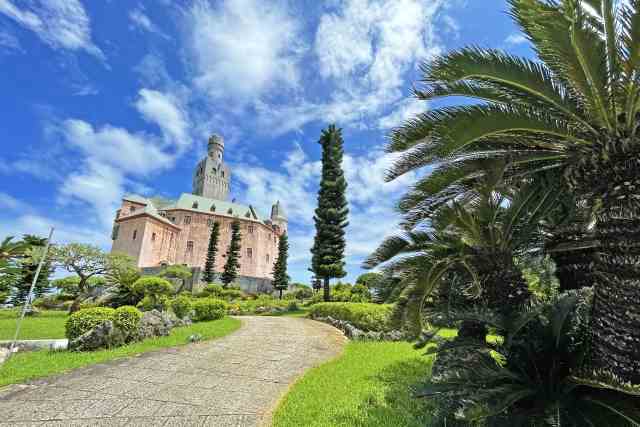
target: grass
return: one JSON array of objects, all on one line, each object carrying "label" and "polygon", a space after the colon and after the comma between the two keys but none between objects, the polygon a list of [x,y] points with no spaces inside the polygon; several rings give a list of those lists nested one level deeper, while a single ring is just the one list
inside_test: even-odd
[{"label": "grass", "polygon": [[[65,338],[65,330],[64,325],[67,318],[67,311],[50,311],[42,311],[39,315],[31,317],[25,317],[21,325],[19,339],[44,339]],[[0,340],[10,340],[14,337],[17,319],[20,315],[20,311],[15,309],[5,309],[0,311]]]},{"label": "grass", "polygon": [[273,427],[296,427],[301,426],[324,427],[346,427],[359,426],[392,427],[402,426],[415,427],[429,425],[429,410],[424,401],[411,397],[411,387],[429,374],[432,358],[423,356],[423,351],[415,351],[410,343],[402,342],[359,342],[353,341],[348,343],[342,356],[311,370],[296,383],[285,397],[275,412]]},{"label": "grass", "polygon": [[309,314],[309,309],[307,308],[299,308],[299,309],[291,311],[275,313],[263,314],[265,316],[269,316],[290,317],[305,317]]},{"label": "grass", "polygon": [[54,351],[45,350],[30,352],[18,353],[0,367],[0,386],[22,382],[33,379],[61,373],[77,368],[163,348],[186,344],[189,336],[193,334],[200,334],[203,339],[212,339],[224,336],[238,329],[241,324],[240,320],[226,317],[220,320],[195,323],[190,326],[174,328],[169,336],[150,339],[113,349],[90,352]]}]

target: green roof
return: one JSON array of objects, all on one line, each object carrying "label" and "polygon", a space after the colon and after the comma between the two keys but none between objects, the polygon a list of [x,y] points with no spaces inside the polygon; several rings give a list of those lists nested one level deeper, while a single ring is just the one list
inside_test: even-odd
[{"label": "green roof", "polygon": [[265,218],[258,214],[258,212],[251,206],[198,196],[193,194],[183,193],[177,201],[173,204],[162,208],[163,210],[178,209],[183,209],[206,213],[213,213],[220,215],[254,220],[264,222]]}]

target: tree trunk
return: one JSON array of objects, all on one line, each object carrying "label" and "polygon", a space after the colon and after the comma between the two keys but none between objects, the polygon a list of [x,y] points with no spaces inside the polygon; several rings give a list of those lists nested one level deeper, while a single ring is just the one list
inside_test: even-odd
[{"label": "tree trunk", "polygon": [[324,300],[325,302],[329,302],[331,300],[330,291],[330,286],[329,281],[331,280],[327,277],[323,279],[324,281]]},{"label": "tree trunk", "polygon": [[598,218],[597,236],[600,244],[600,251],[597,257],[591,331],[592,337],[592,360],[594,367],[608,371],[633,384],[640,384],[640,219],[636,216],[637,209],[625,205],[625,209],[603,209]]},{"label": "tree trunk", "polygon": [[78,293],[72,304],[69,309],[69,314],[73,314],[80,309],[80,305],[83,299],[86,294],[86,283],[88,278],[80,276],[80,280],[78,284]]},{"label": "tree trunk", "polygon": [[595,256],[597,252],[597,246],[593,238],[593,234],[586,231],[583,224],[579,223],[558,229],[553,232],[553,238],[545,246],[545,250],[554,262],[556,267],[555,275],[559,282],[561,292],[593,286],[593,274],[595,267]]},{"label": "tree trunk", "polygon": [[279,299],[282,299],[283,291],[282,289],[279,289]]},{"label": "tree trunk", "polygon": [[509,315],[520,310],[529,300],[531,296],[528,285],[521,272],[515,265],[502,265],[498,264],[493,266],[489,272],[480,275],[480,279],[483,289],[483,297],[488,307],[502,314]]},{"label": "tree trunk", "polygon": [[76,297],[69,309],[69,314],[72,314],[76,312],[80,309],[80,305],[82,300],[82,297],[78,296],[79,297]]}]

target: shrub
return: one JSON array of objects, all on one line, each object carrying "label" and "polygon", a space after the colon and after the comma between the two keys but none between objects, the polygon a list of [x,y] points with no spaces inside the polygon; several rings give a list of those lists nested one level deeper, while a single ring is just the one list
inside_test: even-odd
[{"label": "shrub", "polygon": [[228,301],[239,299],[243,299],[245,298],[245,294],[241,290],[235,289],[224,289],[220,295],[218,296]]},{"label": "shrub", "polygon": [[139,323],[142,317],[142,313],[136,308],[132,306],[122,306],[114,310],[113,317],[113,321],[115,326],[124,332],[127,337],[132,337],[137,331]]},{"label": "shrub", "polygon": [[324,301],[323,296],[324,295],[320,292],[317,292],[312,296],[310,300],[305,303],[305,305],[310,306],[314,305],[315,304],[320,303]]},{"label": "shrub", "polygon": [[293,301],[289,301],[286,308],[288,312],[289,311],[297,311],[299,308],[297,303],[294,299]]},{"label": "shrub", "polygon": [[223,300],[212,298],[202,298],[196,300],[193,302],[194,318],[195,321],[204,321],[221,319],[225,315],[227,308],[227,303]]},{"label": "shrub", "polygon": [[144,298],[138,303],[138,307],[146,311],[153,309],[164,310],[168,307],[168,295],[172,294],[174,291],[173,285],[165,279],[153,276],[139,278],[133,285],[133,290],[138,294],[144,295]]},{"label": "shrub", "polygon": [[318,318],[331,317],[335,319],[346,321],[350,323],[359,329],[366,331],[385,331],[390,329],[390,317],[392,310],[392,305],[386,305],[367,303],[351,303],[330,302],[326,303],[318,303],[312,306],[310,313],[310,318]]},{"label": "shrub", "polygon": [[183,318],[187,317],[191,314],[192,308],[193,303],[190,297],[183,294],[178,296],[171,301],[171,307],[176,316],[182,319]]},{"label": "shrub", "polygon": [[69,340],[74,339],[94,328],[105,321],[109,320],[113,320],[115,309],[104,307],[97,307],[95,308],[82,309],[70,315],[65,324],[66,336]]},{"label": "shrub", "polygon": [[222,294],[224,290],[223,286],[218,284],[209,284],[204,287],[204,289],[197,295],[200,297],[220,297]]}]

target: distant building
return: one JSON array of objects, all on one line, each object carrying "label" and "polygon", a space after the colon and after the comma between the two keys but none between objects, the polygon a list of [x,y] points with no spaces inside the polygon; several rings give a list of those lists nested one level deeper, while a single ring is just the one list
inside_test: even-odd
[{"label": "distant building", "polygon": [[112,252],[124,252],[135,258],[138,266],[147,272],[155,272],[164,265],[183,264],[193,268],[194,284],[198,285],[205,262],[211,228],[215,222],[220,222],[220,233],[215,271],[221,272],[226,261],[225,254],[230,243],[231,223],[236,219],[241,222],[242,248],[238,283],[245,289],[253,291],[269,290],[272,280],[272,270],[278,254],[278,237],[287,230],[287,218],[279,201],[272,206],[270,218],[262,216],[251,206],[228,201],[231,170],[223,161],[224,141],[220,136],[214,135],[208,141],[208,155],[197,164],[193,178],[193,193],[184,193],[175,201],[155,197],[147,198],[135,195],[125,196],[114,220]]}]

